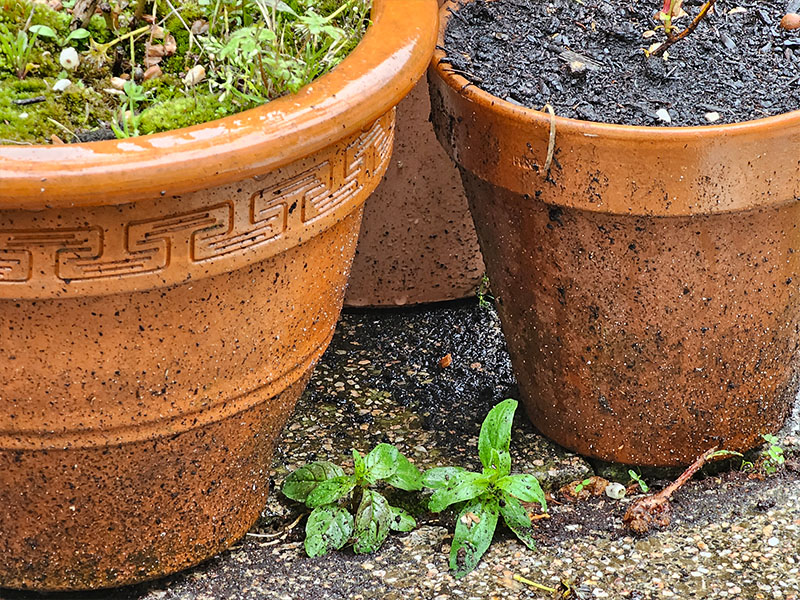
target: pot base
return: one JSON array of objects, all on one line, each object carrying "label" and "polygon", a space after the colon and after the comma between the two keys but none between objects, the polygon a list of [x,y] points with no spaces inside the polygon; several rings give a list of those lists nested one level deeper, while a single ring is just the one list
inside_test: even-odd
[{"label": "pot base", "polygon": [[81,449],[0,452],[0,467],[6,480],[14,482],[14,505],[8,497],[1,499],[9,520],[3,519],[4,542],[0,565],[3,587],[44,591],[83,590],[114,587],[153,579],[198,564],[234,544],[257,519],[269,493],[269,473],[275,441],[313,370],[304,366],[298,380],[274,398],[262,398],[250,408],[219,421],[180,433],[116,446],[99,446]]}]

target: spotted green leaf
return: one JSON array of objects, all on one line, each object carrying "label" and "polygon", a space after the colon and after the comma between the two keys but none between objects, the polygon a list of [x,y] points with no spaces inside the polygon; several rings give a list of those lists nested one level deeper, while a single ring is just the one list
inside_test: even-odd
[{"label": "spotted green leaf", "polygon": [[406,532],[413,530],[416,526],[416,521],[409,513],[402,509],[396,507],[390,506],[391,513],[390,528],[395,531]]},{"label": "spotted green leaf", "polygon": [[457,519],[453,541],[451,547],[449,563],[456,579],[463,577],[474,569],[483,555],[491,544],[498,520],[499,510],[498,502],[494,496],[490,496],[473,500],[466,505]]},{"label": "spotted green leaf", "polygon": [[344,546],[352,534],[354,525],[353,516],[341,506],[332,504],[320,506],[314,509],[308,519],[306,526],[306,537],[304,545],[309,557],[323,556],[332,550],[338,550]]},{"label": "spotted green leaf", "polygon": [[499,502],[499,511],[505,523],[526,546],[531,549],[535,549],[535,542],[531,525],[531,521],[527,511],[517,498],[506,492],[501,492],[501,496]]},{"label": "spotted green leaf", "polygon": [[413,464],[402,454],[398,452],[396,470],[392,475],[386,478],[386,482],[396,488],[408,491],[416,491],[422,489],[422,475],[417,467]]},{"label": "spotted green leaf", "polygon": [[356,485],[356,481],[354,477],[345,475],[332,478],[318,484],[308,496],[305,502],[307,506],[314,508],[326,504],[332,503],[349,494]]},{"label": "spotted green leaf", "polygon": [[343,476],[344,472],[339,466],[327,461],[317,461],[301,467],[288,475],[283,484],[282,491],[285,496],[293,500],[301,502],[305,502],[309,494],[316,488],[319,483],[335,477]]},{"label": "spotted green leaf", "polygon": [[364,554],[373,552],[379,549],[389,532],[392,518],[392,511],[386,499],[380,494],[372,490],[365,490],[355,518],[355,528],[353,549],[356,554]]},{"label": "spotted green leaf", "polygon": [[[478,446],[479,456],[484,468],[488,469],[492,467],[492,449],[496,450],[505,465],[505,455],[509,455],[509,451],[513,416],[518,404],[515,399],[507,399],[497,405],[489,412],[482,425],[480,432]],[[510,456],[507,461],[510,463]]]},{"label": "spotted green leaf", "polygon": [[545,495],[538,481],[535,476],[528,474],[518,474],[505,477],[497,481],[496,486],[500,489],[526,502],[539,502],[543,510],[547,510]]}]

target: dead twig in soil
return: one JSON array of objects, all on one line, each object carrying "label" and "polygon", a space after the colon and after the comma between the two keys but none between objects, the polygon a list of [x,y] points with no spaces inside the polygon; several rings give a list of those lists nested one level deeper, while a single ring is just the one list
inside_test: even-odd
[{"label": "dead twig in soil", "polygon": [[84,28],[87,26],[91,18],[95,13],[100,0],[76,0],[75,4],[72,10],[72,18],[70,24],[70,29]]},{"label": "dead twig in soil", "polygon": [[669,499],[671,495],[691,479],[693,475],[712,459],[735,455],[742,456],[738,453],[724,450],[719,451],[714,446],[698,458],[671,484],[659,492],[639,499],[630,506],[623,517],[623,523],[633,532],[639,534],[646,534],[653,528],[663,528],[669,525],[671,521],[671,506]]},{"label": "dead twig in soil", "polygon": [[47,101],[45,96],[36,96],[36,97],[24,99],[17,99],[12,101],[12,103],[18,106],[25,106],[43,102]]},{"label": "dead twig in soil", "polygon": [[553,160],[555,147],[556,129],[556,120],[554,111],[552,106],[549,103],[544,106],[543,110],[546,110],[550,116],[550,127],[547,156],[544,167],[544,177],[546,180],[549,175],[550,170]]},{"label": "dead twig in soil", "polygon": [[716,0],[708,0],[703,6],[698,14],[692,22],[684,30],[677,34],[668,33],[668,39],[666,40],[649,55],[653,57],[661,57],[667,49],[675,43],[685,38],[696,29],[699,24],[716,2]]}]

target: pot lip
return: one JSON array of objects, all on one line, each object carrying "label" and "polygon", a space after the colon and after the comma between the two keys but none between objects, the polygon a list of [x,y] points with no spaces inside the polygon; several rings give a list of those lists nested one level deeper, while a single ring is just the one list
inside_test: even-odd
[{"label": "pot lip", "polygon": [[374,0],[371,15],[372,23],[361,42],[336,68],[293,94],[224,118],[185,128],[128,139],[61,145],[0,146],[0,209],[32,210],[120,204],[188,193],[264,174],[303,158],[343,138],[358,133],[396,105],[424,72],[435,44],[437,27],[436,0]]},{"label": "pot lip", "polygon": [[[800,109],[786,113],[735,123],[715,125],[672,127],[624,125],[581,120],[555,115],[556,129],[561,133],[572,133],[586,137],[625,140],[645,139],[649,141],[667,141],[677,144],[695,143],[722,136],[729,137],[751,135],[756,131],[767,129],[775,130],[800,126]],[[475,0],[446,0],[439,10],[439,29],[436,46],[429,68],[456,93],[470,102],[480,105],[501,117],[538,126],[550,128],[551,116],[545,112],[513,104],[480,88],[466,78],[447,69],[447,63],[441,63],[446,56],[444,49],[446,29],[453,12]]]}]

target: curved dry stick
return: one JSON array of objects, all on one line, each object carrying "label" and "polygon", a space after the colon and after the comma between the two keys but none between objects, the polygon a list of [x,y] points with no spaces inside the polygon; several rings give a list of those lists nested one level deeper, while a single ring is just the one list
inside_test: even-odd
[{"label": "curved dry stick", "polygon": [[670,37],[665,41],[655,50],[651,54],[651,56],[656,57],[662,56],[664,53],[670,46],[686,37],[696,29],[699,24],[716,2],[716,0],[708,0],[703,6],[701,10],[689,26],[678,34]]},{"label": "curved dry stick", "polygon": [[546,161],[544,165],[544,177],[547,178],[553,161],[555,148],[556,124],[555,114],[552,107],[549,103],[544,106],[544,110],[548,111],[550,118],[550,126],[548,146]]}]

